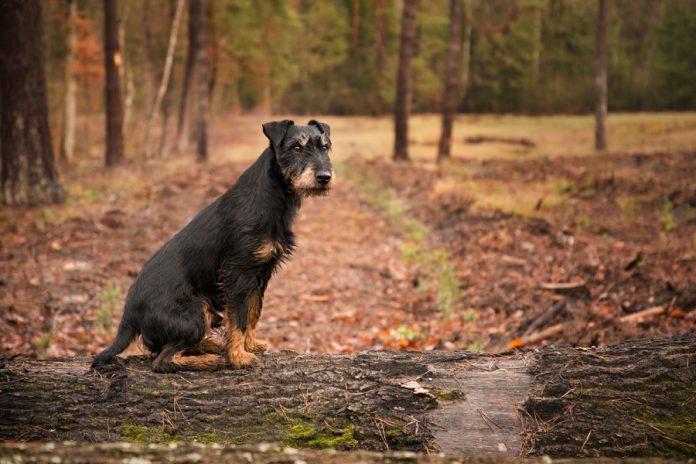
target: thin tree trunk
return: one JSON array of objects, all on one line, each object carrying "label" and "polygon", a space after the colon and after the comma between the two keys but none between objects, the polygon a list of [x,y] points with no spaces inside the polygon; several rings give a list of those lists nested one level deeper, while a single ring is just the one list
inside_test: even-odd
[{"label": "thin tree trunk", "polygon": [[124,115],[120,85],[120,69],[122,62],[122,57],[119,45],[118,10],[117,0],[104,0],[104,49],[106,76],[106,166],[112,166],[122,163],[124,159],[123,123]]},{"label": "thin tree trunk", "polygon": [[77,92],[77,88],[75,76],[75,52],[77,37],[76,27],[77,15],[77,0],[69,0],[69,7],[67,49],[68,49],[66,62],[65,79],[66,85],[65,98],[63,131],[61,151],[61,156],[64,161],[71,162],[74,156],[75,146]]},{"label": "thin tree trunk", "polygon": [[375,106],[374,110],[376,114],[383,114],[382,94],[382,81],[384,77],[385,59],[385,54],[386,28],[384,14],[385,4],[385,0],[375,0],[374,5],[375,24],[376,56],[375,89],[375,93],[374,102]]},{"label": "thin tree trunk", "polygon": [[460,98],[464,98],[468,90],[469,84],[470,65],[471,59],[471,42],[473,18],[473,9],[471,0],[463,0],[464,14],[464,32],[462,56],[462,69]]},{"label": "thin tree trunk", "polygon": [[173,59],[176,46],[179,24],[183,8],[184,0],[178,0],[177,6],[175,11],[168,43],[167,53],[161,81],[156,98],[151,107],[146,126],[144,139],[145,157],[150,159],[151,155],[150,144],[149,140],[151,131],[154,125],[157,113],[161,106],[165,95],[167,92],[173,64]]},{"label": "thin tree trunk", "polygon": [[197,146],[197,157],[198,161],[205,161],[208,157],[208,142],[207,137],[210,94],[209,70],[210,64],[208,49],[208,17],[206,9],[205,0],[190,0],[194,2],[199,2],[197,22],[197,44],[196,67],[197,74],[196,78],[197,84],[196,138]]},{"label": "thin tree trunk", "polygon": [[542,42],[543,9],[543,0],[540,0],[534,7],[533,41],[532,63],[531,76],[532,85],[535,86],[538,84]]},{"label": "thin tree trunk", "polygon": [[0,156],[1,160],[0,197],[2,203],[12,206],[31,205],[63,201],[64,193],[55,168],[48,117],[42,43],[42,0],[5,0],[0,3]]},{"label": "thin tree trunk", "polygon": [[360,30],[360,8],[361,0],[351,0],[351,39],[350,46],[351,44],[350,52],[352,57],[356,56],[359,44]]},{"label": "thin tree trunk", "polygon": [[145,114],[148,118],[153,110],[153,104],[155,99],[154,94],[154,62],[153,53],[152,34],[150,24],[152,20],[151,11],[151,0],[144,0],[143,5],[143,15],[142,19],[143,37],[143,75],[144,85],[143,94],[145,102]]},{"label": "thin tree trunk", "polygon": [[412,77],[411,62],[415,51],[417,38],[416,29],[416,10],[419,0],[404,0],[402,18],[402,23],[397,81],[397,90],[395,106],[395,142],[393,159],[397,161],[409,161],[408,146],[408,121],[411,109],[412,89]]},{"label": "thin tree trunk", "polygon": [[[158,158],[166,158],[170,153],[174,138],[170,132],[170,125],[172,112],[175,74],[174,69],[170,73],[169,83],[166,89],[164,96],[162,100],[161,109],[162,118],[161,123],[161,131],[158,152]],[[169,17],[172,24],[176,13],[176,9],[180,0],[169,0],[168,5]],[[181,16],[183,16],[183,10],[184,4],[182,4],[182,11]]]},{"label": "thin tree trunk", "polygon": [[[133,73],[128,62],[126,53],[121,53],[121,63],[119,69],[120,80],[122,84],[123,109],[123,128],[124,138],[128,140],[128,136],[132,131],[131,123],[133,112],[133,105],[135,94],[135,88],[133,80]],[[131,2],[123,2],[119,17],[119,47],[122,51],[126,49],[127,30],[126,26],[130,12]]]},{"label": "thin tree trunk", "polygon": [[462,15],[461,0],[450,0],[450,19],[449,38],[447,58],[447,64],[445,72],[445,86],[442,104],[442,128],[439,143],[437,160],[440,162],[451,157],[452,133],[454,120],[459,102],[458,89],[462,54],[461,31]]},{"label": "thin tree trunk", "polygon": [[198,21],[197,22],[198,14],[197,9],[201,6],[199,0],[189,0],[188,21],[188,47],[180,100],[177,127],[177,151],[180,153],[187,151],[189,140],[189,109],[191,105],[191,91],[193,76],[197,53]]},{"label": "thin tree trunk", "polygon": [[597,32],[596,33],[596,73],[595,78],[596,96],[595,111],[596,109],[595,142],[595,149],[599,151],[603,151],[607,149],[606,130],[607,99],[607,14],[608,0],[598,0]]},{"label": "thin tree trunk", "polygon": [[696,422],[696,335],[675,338],[631,341],[613,347],[586,349],[550,346],[531,352],[510,354],[478,354],[462,352],[367,352],[354,355],[299,355],[289,352],[264,354],[254,369],[169,374],[153,374],[142,357],[128,358],[100,374],[88,372],[90,358],[39,361],[26,358],[0,359],[0,441],[69,440],[88,442],[121,441],[201,441],[227,443],[281,442],[294,447],[335,447],[352,449],[429,451],[516,456],[605,456],[696,455],[693,433]]}]

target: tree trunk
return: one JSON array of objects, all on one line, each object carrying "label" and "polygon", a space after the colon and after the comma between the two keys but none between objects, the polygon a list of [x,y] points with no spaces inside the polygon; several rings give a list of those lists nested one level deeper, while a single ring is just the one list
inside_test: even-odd
[{"label": "tree trunk", "polygon": [[595,77],[596,97],[596,104],[595,149],[599,151],[605,151],[607,146],[606,135],[607,95],[607,63],[606,59],[607,49],[607,0],[598,0],[597,32],[596,33],[596,73]]},{"label": "tree trunk", "polygon": [[143,77],[144,85],[143,94],[145,102],[144,110],[144,114],[149,118],[153,111],[154,99],[154,62],[153,53],[152,34],[150,24],[152,20],[151,11],[151,0],[144,0],[142,7],[143,9],[142,25],[143,31]]},{"label": "tree trunk", "polygon": [[210,95],[209,68],[210,64],[208,50],[208,16],[206,10],[205,0],[189,0],[194,3],[198,1],[197,16],[197,27],[196,74],[197,92],[196,119],[196,127],[197,157],[198,161],[205,161],[208,157],[208,149],[207,136],[209,105]]},{"label": "tree trunk", "polygon": [[531,76],[532,85],[535,89],[539,80],[540,61],[541,57],[542,39],[543,13],[544,12],[543,1],[545,0],[540,0],[534,7],[533,41]]},{"label": "tree trunk", "polygon": [[124,161],[123,122],[124,115],[121,94],[119,69],[122,63],[122,57],[119,45],[118,10],[117,0],[104,0],[104,50],[106,74],[106,166],[113,166],[119,164]]},{"label": "tree trunk", "polygon": [[296,447],[335,447],[348,449],[433,451],[472,454],[578,456],[696,456],[696,335],[653,341],[639,340],[603,349],[594,349],[547,346],[535,352],[493,355],[458,352],[368,352],[355,355],[300,355],[290,352],[264,354],[254,369],[208,373],[194,372],[165,375],[152,373],[142,357],[132,357],[100,374],[88,372],[90,359],[81,358],[41,361],[19,358],[0,360],[0,440],[154,441],[191,440],[240,444],[277,441]]},{"label": "tree trunk", "polygon": [[188,47],[180,100],[177,128],[177,150],[180,154],[188,149],[189,133],[188,122],[189,124],[190,91],[197,54],[198,24],[198,10],[201,6],[199,0],[189,0],[188,25]]},{"label": "tree trunk", "polygon": [[375,80],[375,95],[374,100],[375,104],[373,112],[379,116],[383,113],[382,92],[382,80],[384,76],[385,60],[386,27],[385,14],[385,0],[375,0],[374,4],[375,28],[375,49],[376,53]]},{"label": "tree trunk", "polygon": [[42,204],[63,201],[64,193],[55,168],[48,115],[42,45],[42,0],[7,0],[0,2],[0,156],[1,160],[0,195],[2,203],[13,206]]},{"label": "tree trunk", "polygon": [[65,75],[66,86],[65,91],[63,133],[61,148],[61,156],[64,161],[71,162],[74,156],[75,145],[77,92],[77,88],[75,76],[75,64],[77,32],[76,33],[77,10],[77,0],[69,0],[69,8],[67,46],[67,53]]},{"label": "tree trunk", "polygon": [[[154,104],[152,103],[146,124],[144,139],[145,158],[151,158],[150,141],[150,134],[155,122],[156,115],[161,105],[168,90],[170,77],[173,64],[174,53],[176,46],[176,40],[178,33],[178,28],[181,15],[183,8],[184,0],[178,0],[177,6],[172,21],[172,25],[169,38],[166,58],[161,81]],[[163,130],[166,130],[166,126],[163,126]]]},{"label": "tree trunk", "polygon": [[408,121],[411,109],[412,87],[412,79],[411,62],[415,51],[417,38],[416,29],[416,11],[418,0],[404,0],[402,18],[402,24],[397,81],[397,90],[395,106],[395,143],[393,159],[397,161],[409,161],[408,146]]},{"label": "tree trunk", "polygon": [[[161,116],[162,114],[160,139],[158,147],[158,158],[164,158],[168,157],[172,144],[173,137],[170,133],[170,125],[172,110],[173,99],[174,81],[175,74],[173,70],[170,73],[169,81],[164,94],[161,105]],[[183,7],[186,0],[169,0],[169,9],[168,7],[170,21],[173,23],[176,16],[176,10],[181,2],[181,15],[183,15]],[[171,64],[174,65],[174,59]]]},{"label": "tree trunk", "polygon": [[458,87],[460,75],[461,57],[461,29],[462,15],[461,0],[450,0],[450,19],[449,38],[447,58],[447,64],[445,74],[445,86],[442,105],[442,128],[439,142],[437,159],[439,163],[444,159],[449,159],[451,156],[452,134],[453,124],[459,102],[458,93]]},{"label": "tree trunk", "polygon": [[471,57],[471,42],[473,18],[473,12],[471,0],[464,0],[464,36],[463,40],[462,63],[461,91],[460,98],[463,98],[467,92],[469,84],[469,76]]},{"label": "tree trunk", "polygon": [[[547,464],[550,458],[544,457],[535,459],[492,456],[482,456],[435,454],[404,452],[339,451],[331,450],[298,449],[277,444],[264,443],[257,445],[231,446],[222,447],[218,444],[206,442],[193,444],[187,443],[150,444],[126,442],[110,443],[40,442],[0,443],[0,461],[10,463],[53,463],[89,463],[112,464],[149,462],[164,463],[240,463],[251,462],[257,464],[301,463],[314,464],[345,464],[349,463],[364,464],[450,464],[455,463],[478,464]],[[619,458],[594,458],[591,464],[688,464],[686,459],[643,458],[631,461]],[[589,464],[586,458],[574,459],[553,459],[554,464]]]},{"label": "tree trunk", "polygon": [[360,33],[360,16],[361,0],[351,0],[351,30],[350,53],[351,57],[355,57],[358,52]]}]

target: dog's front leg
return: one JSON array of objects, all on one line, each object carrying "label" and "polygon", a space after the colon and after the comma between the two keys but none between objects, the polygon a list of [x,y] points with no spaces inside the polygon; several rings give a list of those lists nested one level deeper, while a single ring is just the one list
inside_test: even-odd
[{"label": "dog's front leg", "polygon": [[268,346],[256,339],[256,327],[261,314],[263,302],[263,293],[264,289],[262,288],[252,293],[247,306],[247,329],[245,333],[245,339],[244,343],[246,351],[254,353],[263,353],[267,351]]},{"label": "dog's front leg", "polygon": [[244,285],[237,279],[231,286],[234,290],[227,290],[229,287],[225,285],[226,289],[225,294],[226,300],[223,325],[225,338],[225,353],[228,363],[237,369],[255,364],[257,358],[245,348],[245,340],[248,329],[248,317],[250,304],[259,299],[258,290],[255,285]]}]

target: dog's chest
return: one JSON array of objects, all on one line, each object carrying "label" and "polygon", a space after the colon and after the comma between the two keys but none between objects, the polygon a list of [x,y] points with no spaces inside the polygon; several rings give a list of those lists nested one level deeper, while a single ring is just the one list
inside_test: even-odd
[{"label": "dog's chest", "polygon": [[267,239],[260,242],[260,244],[254,249],[253,253],[254,257],[258,262],[266,264],[273,265],[280,262],[290,254],[292,250],[292,245],[284,241],[273,239]]}]

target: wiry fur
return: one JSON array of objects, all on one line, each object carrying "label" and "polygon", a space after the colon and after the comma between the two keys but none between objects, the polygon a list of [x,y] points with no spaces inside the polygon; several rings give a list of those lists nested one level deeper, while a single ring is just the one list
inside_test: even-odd
[{"label": "wiry fur", "polygon": [[[155,355],[153,370],[163,372],[185,369],[202,370],[216,369],[226,362],[237,368],[251,364],[255,359],[251,352],[265,351],[265,345],[255,340],[255,331],[268,282],[279,265],[290,256],[296,244],[292,225],[304,196],[326,194],[333,184],[333,170],[328,156],[330,130],[326,124],[312,121],[306,126],[295,126],[293,122],[285,120],[262,125],[270,144],[253,165],[244,172],[230,189],[200,213],[147,261],[128,292],[123,316],[115,342],[93,359],[93,367],[101,366],[123,351],[139,333],[144,345]],[[221,332],[220,336],[210,335],[213,328]]]}]

